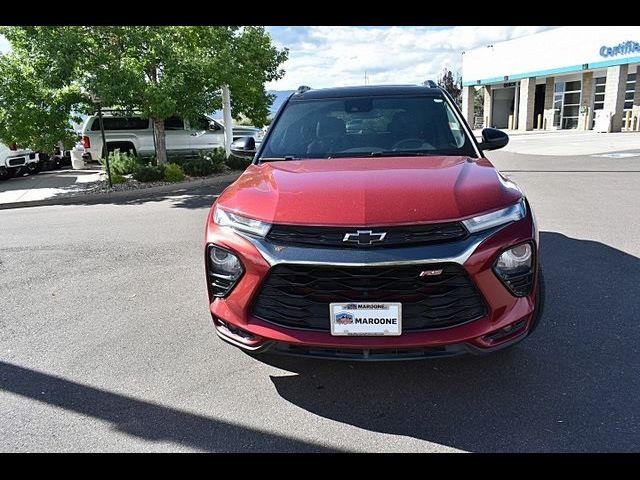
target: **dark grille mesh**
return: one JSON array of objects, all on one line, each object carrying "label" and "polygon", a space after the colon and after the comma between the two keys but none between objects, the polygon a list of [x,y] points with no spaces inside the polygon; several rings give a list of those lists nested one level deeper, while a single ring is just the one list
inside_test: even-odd
[{"label": "dark grille mesh", "polygon": [[[278,265],[272,268],[253,304],[253,314],[265,320],[285,326],[329,331],[329,304],[333,302],[402,302],[402,331],[422,330],[452,326],[474,320],[486,314],[484,301],[461,265],[441,264],[377,267],[349,267],[294,265]],[[441,275],[421,276],[421,271],[442,269]]]},{"label": "dark grille mesh", "polygon": [[[447,242],[461,239],[466,237],[468,233],[464,226],[459,222],[434,224],[386,227],[327,227],[280,225],[273,225],[267,237],[272,241],[279,244],[306,246],[318,246],[348,248],[381,248],[395,246],[404,246]],[[345,234],[359,231],[371,231],[375,233],[383,232],[387,234],[382,241],[369,243],[344,242]]]}]

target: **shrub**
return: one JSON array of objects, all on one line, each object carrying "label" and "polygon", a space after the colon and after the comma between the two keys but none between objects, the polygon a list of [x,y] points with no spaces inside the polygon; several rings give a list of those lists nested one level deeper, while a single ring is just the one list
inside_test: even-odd
[{"label": "shrub", "polygon": [[181,165],[185,174],[192,176],[207,176],[214,173],[218,173],[223,171],[225,167],[224,156],[224,150],[222,150],[222,154],[216,151],[205,153],[200,152],[197,158],[187,160]]},{"label": "shrub", "polygon": [[168,156],[168,162],[174,164],[178,165],[182,167],[189,159],[190,158],[186,155],[182,154],[173,154],[170,156]]},{"label": "shrub", "polygon": [[126,183],[128,179],[122,175],[119,174],[112,171],[111,180],[112,185]]},{"label": "shrub", "polygon": [[170,163],[165,166],[164,171],[164,180],[170,182],[177,182],[183,180],[185,176],[184,172],[180,165],[174,163]]},{"label": "shrub", "polygon": [[238,157],[239,156],[230,155],[226,162],[227,166],[232,170],[244,170],[251,164],[252,160],[248,158]]},{"label": "shrub", "polygon": [[[112,178],[114,174],[125,175],[131,174],[137,169],[140,164],[139,160],[134,156],[117,149],[109,153],[108,157]],[[103,162],[103,168],[106,172],[106,162]]]},{"label": "shrub", "polygon": [[208,155],[213,161],[217,163],[220,162],[224,163],[225,161],[226,154],[225,153],[225,149],[220,147],[218,147],[211,151]]},{"label": "shrub", "polygon": [[164,168],[161,166],[157,166],[150,163],[146,165],[139,165],[133,173],[133,178],[141,182],[147,182],[160,181],[164,179]]}]

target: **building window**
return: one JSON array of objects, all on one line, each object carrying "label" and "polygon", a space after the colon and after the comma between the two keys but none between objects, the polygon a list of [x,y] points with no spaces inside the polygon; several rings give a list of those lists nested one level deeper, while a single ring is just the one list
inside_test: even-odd
[{"label": "building window", "polygon": [[578,127],[579,119],[579,114],[581,94],[581,80],[568,82],[556,82],[554,90],[554,120],[553,124],[556,128],[567,129],[573,129]]},{"label": "building window", "polygon": [[554,88],[554,110],[553,127],[560,128],[561,121],[562,105],[563,94],[565,83],[563,82],[556,82]]},{"label": "building window", "polygon": [[604,77],[599,77],[595,78],[595,92],[593,110],[600,110],[604,108],[605,87],[606,81],[606,77],[602,76]]},{"label": "building window", "polygon": [[624,111],[632,110],[634,101],[634,97],[636,84],[636,73],[628,74],[627,78],[626,87],[624,107]]},{"label": "building window", "polygon": [[601,77],[595,77],[595,91],[593,107],[594,114],[592,118],[592,122],[591,129],[595,128],[595,111],[604,109],[605,90],[606,80],[606,75]]}]

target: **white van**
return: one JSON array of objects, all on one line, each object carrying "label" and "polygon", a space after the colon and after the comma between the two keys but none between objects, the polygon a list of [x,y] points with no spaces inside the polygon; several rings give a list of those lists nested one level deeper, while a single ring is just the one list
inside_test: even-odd
[{"label": "white van", "polygon": [[[219,147],[224,147],[224,125],[220,122],[207,115],[203,115],[195,125],[178,117],[172,117],[165,120],[166,144],[168,157],[175,155],[191,155],[203,151],[210,151]],[[140,116],[124,116],[106,113],[102,115],[108,152],[118,149],[123,152],[130,151],[134,154],[143,157],[153,156],[155,152],[153,127],[151,120]],[[85,150],[85,160],[99,160],[102,155],[102,140],[98,115],[91,115],[84,122],[81,133],[82,137],[82,144]],[[253,136],[258,143],[262,139],[261,130],[254,127],[233,127],[233,140],[243,136]]]}]

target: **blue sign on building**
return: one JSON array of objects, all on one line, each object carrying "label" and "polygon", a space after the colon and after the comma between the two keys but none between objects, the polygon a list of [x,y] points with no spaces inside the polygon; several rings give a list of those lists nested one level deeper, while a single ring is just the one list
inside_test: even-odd
[{"label": "blue sign on building", "polygon": [[611,57],[620,55],[624,55],[632,53],[640,53],[640,43],[633,41],[626,41],[612,47],[602,46],[599,52],[601,57]]}]

